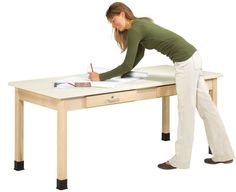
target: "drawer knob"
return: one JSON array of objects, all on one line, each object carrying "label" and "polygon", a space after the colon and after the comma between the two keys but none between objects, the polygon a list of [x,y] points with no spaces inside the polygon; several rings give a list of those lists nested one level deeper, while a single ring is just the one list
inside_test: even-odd
[{"label": "drawer knob", "polygon": [[110,97],[110,98],[106,100],[108,104],[109,103],[116,103],[120,101],[120,98],[113,96]]}]

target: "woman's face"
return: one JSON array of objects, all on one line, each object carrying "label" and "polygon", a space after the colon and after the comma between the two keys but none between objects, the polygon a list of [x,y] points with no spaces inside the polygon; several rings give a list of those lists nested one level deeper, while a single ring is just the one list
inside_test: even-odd
[{"label": "woman's face", "polygon": [[126,21],[125,14],[122,12],[118,15],[113,16],[110,20],[109,18],[109,21],[112,25],[112,27],[120,31],[124,31],[126,26]]}]

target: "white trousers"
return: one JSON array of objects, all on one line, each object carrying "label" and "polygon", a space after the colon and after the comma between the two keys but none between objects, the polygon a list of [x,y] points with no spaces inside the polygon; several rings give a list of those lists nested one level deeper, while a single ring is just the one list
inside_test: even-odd
[{"label": "white trousers", "polygon": [[202,71],[202,62],[198,52],[196,51],[189,59],[183,62],[175,62],[175,69],[176,87],[178,102],[178,116],[179,120],[178,125],[177,140],[175,144],[175,156],[169,160],[170,164],[178,168],[184,169],[189,168],[190,164],[193,140],[194,131],[195,109],[197,108],[200,116],[204,122],[207,137],[210,148],[213,155],[212,159],[215,161],[223,161],[230,160],[234,158],[234,154],[229,140],[222,121],[216,107],[212,101],[211,97],[210,97],[208,88],[205,82]]}]

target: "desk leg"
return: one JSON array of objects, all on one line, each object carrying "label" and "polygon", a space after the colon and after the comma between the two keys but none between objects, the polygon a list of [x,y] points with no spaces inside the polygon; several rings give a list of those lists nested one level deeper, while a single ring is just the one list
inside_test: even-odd
[{"label": "desk leg", "polygon": [[66,189],[67,189],[67,112],[64,105],[64,101],[60,101],[62,102],[59,102],[57,112],[57,189],[61,190]]},{"label": "desk leg", "polygon": [[15,92],[15,157],[14,166],[14,170],[21,171],[19,170],[24,170],[24,121],[23,123],[24,117],[24,102],[19,98],[18,89],[16,89]]},{"label": "desk leg", "polygon": [[170,140],[169,124],[169,96],[165,96],[163,97],[162,98],[162,140],[166,141]]},{"label": "desk leg", "polygon": [[[213,102],[217,107],[217,79],[213,79],[212,82],[212,90],[209,91],[210,94]],[[208,153],[211,154],[212,154],[210,147],[208,149]]]}]

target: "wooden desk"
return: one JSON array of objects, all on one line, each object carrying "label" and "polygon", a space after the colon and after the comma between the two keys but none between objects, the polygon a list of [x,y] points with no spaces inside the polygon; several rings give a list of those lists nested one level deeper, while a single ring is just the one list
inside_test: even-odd
[{"label": "wooden desk", "polygon": [[[23,119],[24,109],[24,101],[26,101],[53,109],[57,111],[57,189],[67,189],[67,111],[79,109],[129,102],[162,97],[162,140],[169,140],[170,136],[169,129],[169,97],[176,94],[174,71],[174,67],[169,65],[163,65],[161,66],[149,67],[137,69],[135,70],[147,72],[151,75],[148,78],[140,80],[136,80],[122,84],[114,88],[100,88],[96,87],[84,88],[58,89],[53,87],[53,82],[63,77],[12,82],[8,84],[15,87],[15,159],[14,170],[24,170],[24,143],[23,139],[24,129]],[[214,102],[216,103],[217,99],[217,78],[221,76],[221,74],[209,72],[203,72],[211,95]]]}]

